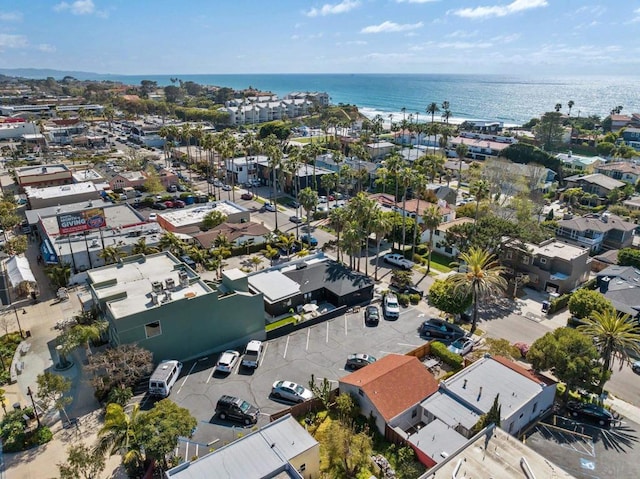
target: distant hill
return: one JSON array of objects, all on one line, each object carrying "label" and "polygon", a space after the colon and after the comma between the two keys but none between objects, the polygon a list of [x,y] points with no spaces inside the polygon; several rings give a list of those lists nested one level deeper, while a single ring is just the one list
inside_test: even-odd
[{"label": "distant hill", "polygon": [[9,69],[0,68],[0,74],[12,77],[18,77],[32,79],[44,79],[52,77],[59,81],[66,76],[71,76],[79,80],[109,80],[114,76],[107,74],[101,74],[89,72],[75,71],[67,71],[48,69],[25,68]]}]

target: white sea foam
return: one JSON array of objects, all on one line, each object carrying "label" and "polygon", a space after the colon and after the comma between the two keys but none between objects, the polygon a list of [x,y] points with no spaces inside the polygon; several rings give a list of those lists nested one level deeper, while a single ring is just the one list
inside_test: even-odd
[{"label": "white sea foam", "polygon": [[[424,112],[405,112],[399,111],[395,112],[385,111],[364,106],[358,106],[359,112],[372,121],[379,114],[383,119],[383,127],[389,129],[391,125],[391,121],[399,125],[404,119],[413,123],[427,123],[431,122],[431,115]],[[448,119],[448,123],[454,125],[459,125],[466,121],[504,121],[484,118],[457,117],[451,116]],[[520,126],[519,124],[502,122],[504,127],[516,127]],[[434,122],[442,122],[441,114],[434,114]]]}]

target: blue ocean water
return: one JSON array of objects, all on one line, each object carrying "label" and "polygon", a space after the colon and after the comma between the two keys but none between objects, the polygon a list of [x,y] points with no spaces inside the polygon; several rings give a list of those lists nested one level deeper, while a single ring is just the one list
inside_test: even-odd
[{"label": "blue ocean water", "polygon": [[426,107],[433,101],[439,105],[448,100],[453,117],[450,121],[456,124],[466,119],[502,120],[506,125],[523,123],[548,111],[552,111],[557,103],[563,104],[563,112],[568,113],[567,102],[573,100],[572,116],[597,115],[604,118],[617,105],[623,106],[623,113],[640,112],[640,79],[633,77],[534,77],[494,75],[407,74],[230,74],[226,75],[100,75],[94,79],[108,79],[138,86],[142,80],[154,80],[161,86],[170,85],[172,77],[205,85],[212,85],[242,89],[250,86],[265,91],[270,91],[281,96],[294,91],[321,91],[329,93],[333,104],[344,103],[357,105],[364,114],[370,117],[381,114],[387,123],[392,115],[394,123],[411,114],[421,122],[427,120]]}]

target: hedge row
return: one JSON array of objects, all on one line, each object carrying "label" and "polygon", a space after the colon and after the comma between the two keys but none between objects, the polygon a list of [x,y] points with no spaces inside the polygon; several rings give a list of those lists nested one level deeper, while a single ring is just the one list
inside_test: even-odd
[{"label": "hedge row", "polygon": [[457,370],[461,369],[463,364],[463,358],[458,354],[452,352],[447,349],[447,346],[440,342],[435,341],[431,343],[431,354],[441,359],[445,363]]}]

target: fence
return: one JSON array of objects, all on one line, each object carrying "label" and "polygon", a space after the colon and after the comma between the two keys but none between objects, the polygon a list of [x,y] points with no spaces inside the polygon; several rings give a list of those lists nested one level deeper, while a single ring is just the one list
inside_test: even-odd
[{"label": "fence", "polygon": [[[296,419],[311,412],[315,412],[324,409],[324,405],[319,398],[313,398],[309,400],[289,407],[275,413],[270,416],[270,423],[290,413]],[[330,402],[333,402],[338,395],[339,389],[337,388],[330,391]]]},{"label": "fence", "polygon": [[285,336],[295,331],[316,325],[342,315],[346,312],[347,306],[342,306],[311,319],[300,322],[295,324],[291,323],[281,327],[267,332],[266,335],[268,340],[274,339],[280,337]]}]

